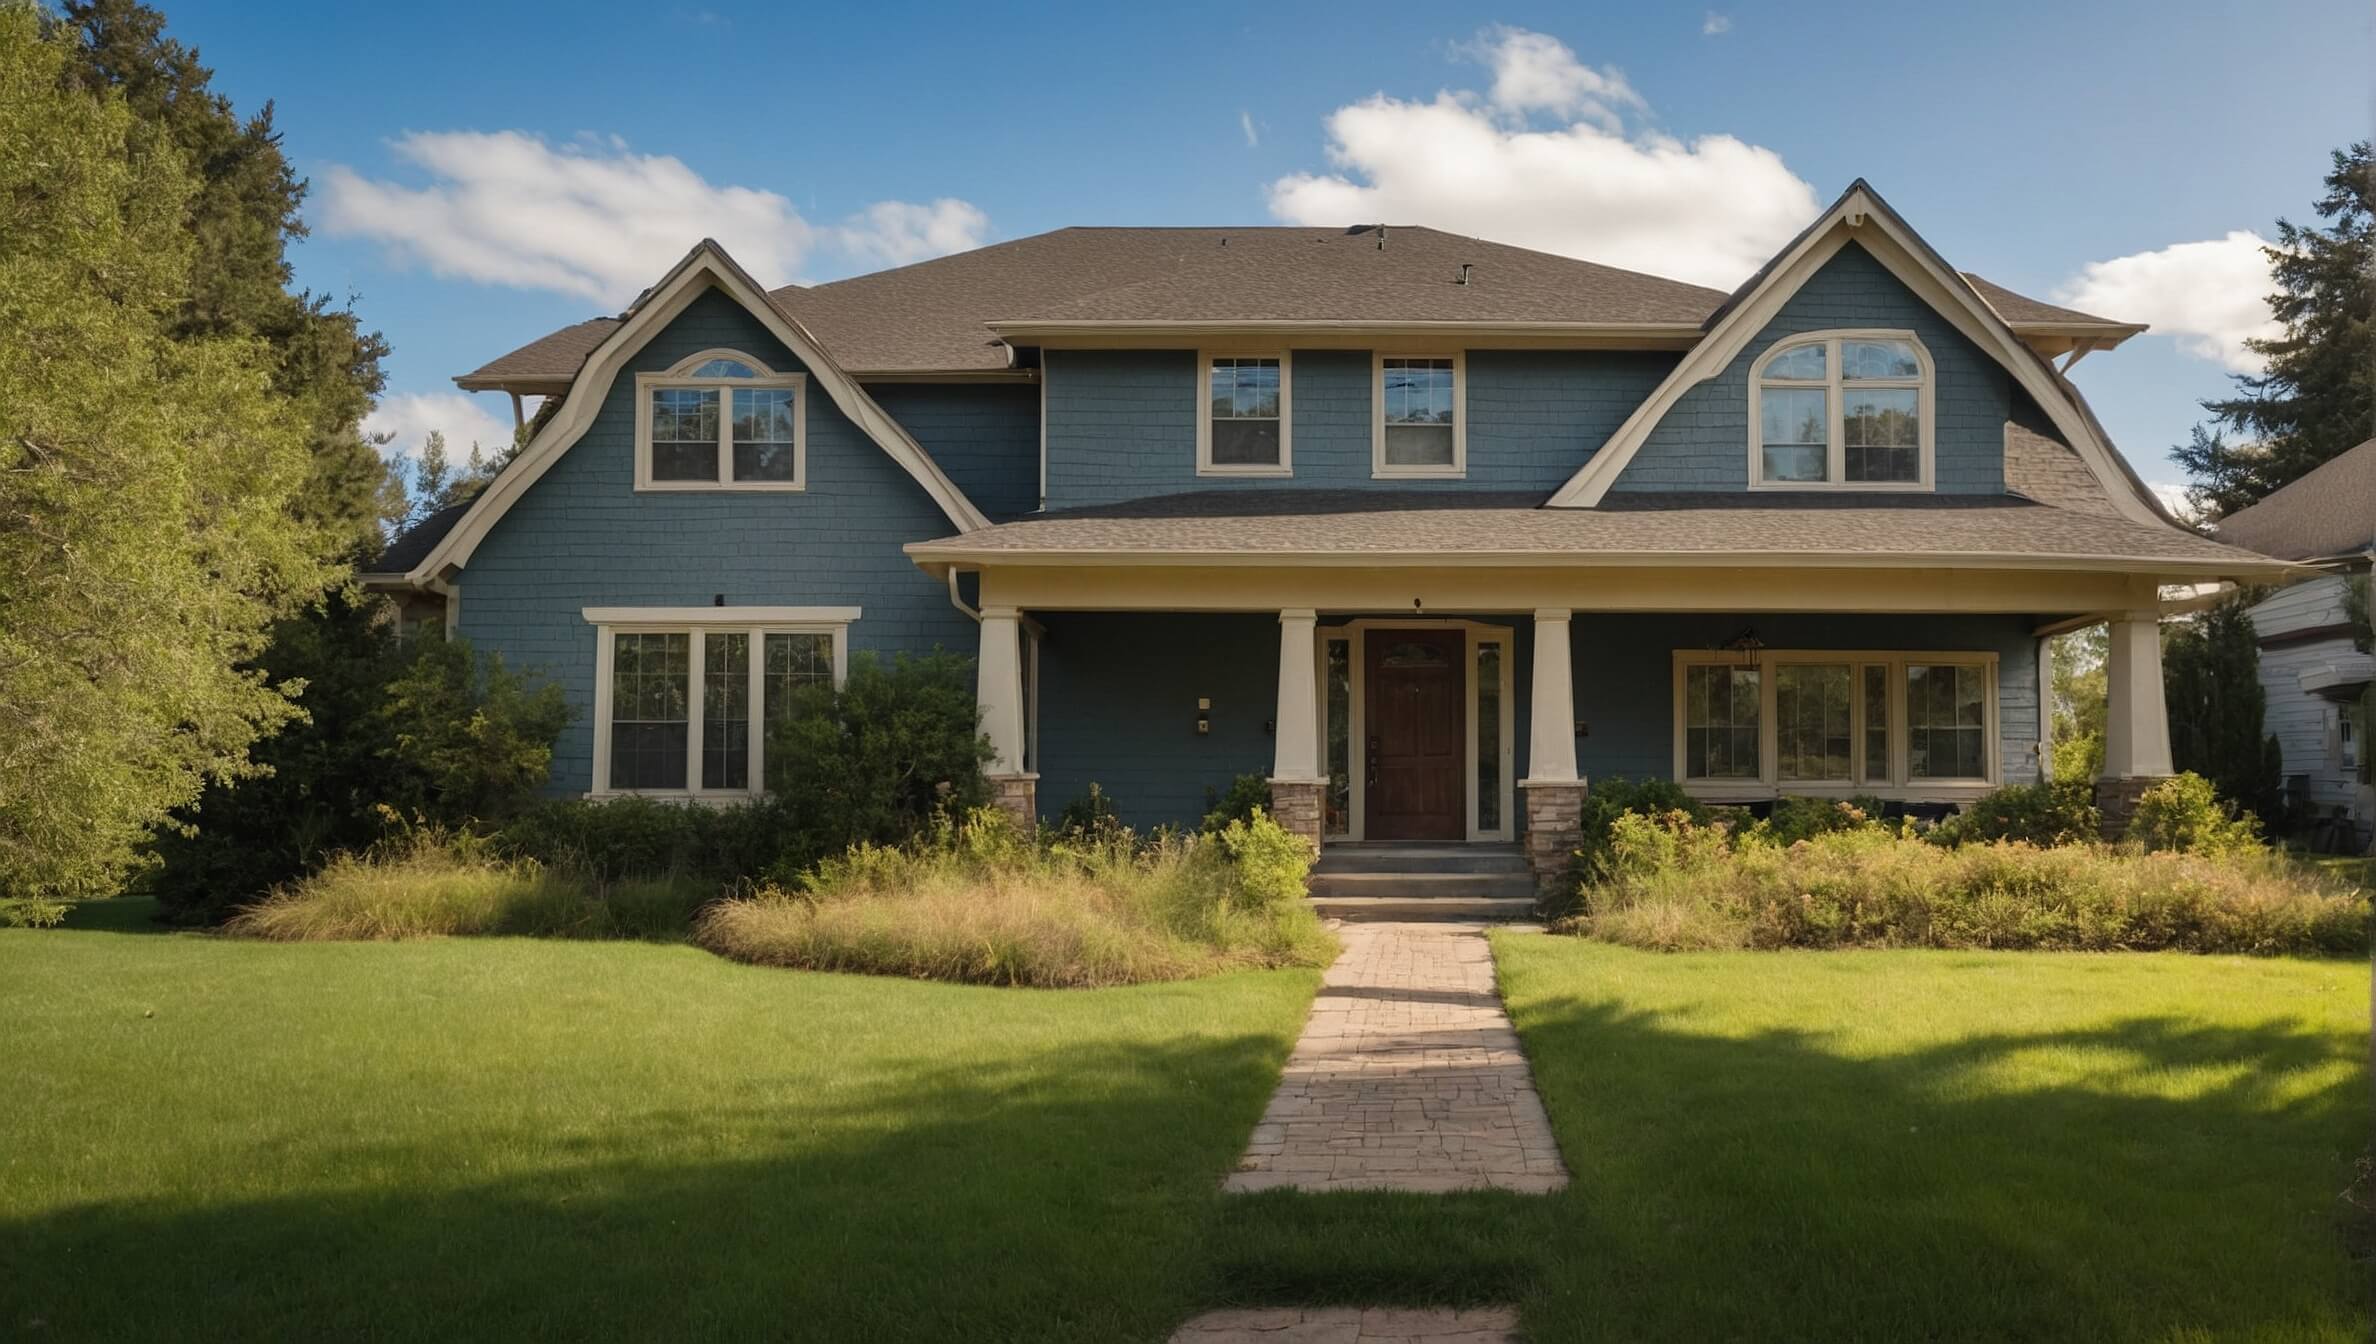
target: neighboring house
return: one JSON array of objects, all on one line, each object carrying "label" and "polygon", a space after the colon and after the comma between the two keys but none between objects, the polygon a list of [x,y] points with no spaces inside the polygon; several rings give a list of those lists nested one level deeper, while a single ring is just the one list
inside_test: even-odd
[{"label": "neighboring house", "polygon": [[2220,539],[2323,571],[2276,592],[2249,609],[2260,646],[2260,677],[2268,700],[2267,724],[2282,746],[2288,794],[2318,818],[2349,816],[2363,841],[2376,826],[2376,790],[2372,790],[2365,695],[2376,674],[2376,656],[2356,649],[2345,605],[2349,583],[2365,580],[2376,557],[2376,439],[2356,446],[2217,525]]},{"label": "neighboring house", "polygon": [[1564,863],[1589,778],[1673,776],[1711,800],[1814,794],[1948,803],[2039,775],[2041,633],[2087,619],[2113,622],[2106,796],[2114,811],[2170,766],[2156,632],[2158,584],[2278,578],[2283,565],[2179,528],[2151,500],[2051,359],[2113,348],[2142,328],[2047,305],[1955,271],[1860,181],[1734,294],[1417,227],[1068,229],[832,284],[766,290],[704,241],[622,314],[561,330],[457,380],[464,388],[552,398],[521,456],[466,509],[417,528],[374,584],[444,603],[447,622],[479,646],[558,681],[578,711],[555,756],[558,792],[740,797],[764,777],[762,721],[790,684],[837,677],[857,650],[975,652],[1000,801],[1021,814],[1050,814],[1098,781],[1133,824],[1190,821],[1238,773],[1266,774],[1285,822],[1324,839],[1522,840],[1546,869]]}]

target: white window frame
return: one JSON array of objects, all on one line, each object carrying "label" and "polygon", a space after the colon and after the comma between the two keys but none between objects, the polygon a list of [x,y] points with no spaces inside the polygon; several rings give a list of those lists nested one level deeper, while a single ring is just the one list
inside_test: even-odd
[{"label": "white window frame", "polygon": [[[1833,329],[1798,334],[1777,342],[1758,357],[1748,373],[1747,479],[1751,490],[1918,492],[1935,490],[1935,426],[1937,393],[1934,360],[1917,335],[1908,329]],[[1920,373],[1911,379],[1855,379],[1854,385],[1871,388],[1909,388],[1917,391],[1919,476],[1912,482],[1847,480],[1844,426],[1844,379],[1839,350],[1843,341],[1886,340],[1904,342],[1914,350]],[[1763,475],[1762,396],[1768,384],[1777,389],[1825,390],[1827,399],[1827,475],[1824,481],[1767,481]],[[1767,377],[1766,369],[1778,356],[1809,345],[1826,345],[1826,375],[1821,381]]]},{"label": "white window frame", "polygon": [[[1235,477],[1292,477],[1292,358],[1289,350],[1200,349],[1197,353],[1195,420],[1196,426],[1196,474],[1200,476]],[[1279,460],[1277,464],[1215,464],[1212,460],[1211,374],[1214,359],[1277,359],[1280,373],[1279,412]]]},{"label": "white window frame", "polygon": [[[594,628],[596,657],[592,786],[586,796],[594,798],[637,796],[711,802],[744,801],[764,793],[766,718],[764,711],[765,636],[775,634],[831,634],[834,685],[842,686],[847,673],[848,627],[860,618],[861,607],[715,607],[682,608],[584,608],[581,615]],[[645,633],[689,635],[686,789],[612,789],[610,779],[615,635]],[[749,659],[749,783],[742,789],[700,788],[706,634],[747,634]]]},{"label": "white window frame", "polygon": [[[636,374],[635,466],[634,489],[639,492],[795,492],[805,490],[807,378],[803,373],[779,373],[754,357],[735,349],[707,349],[678,362],[668,372]],[[701,481],[656,480],[653,476],[652,393],[667,389],[719,390],[719,435],[716,479]],[[738,481],[733,478],[733,390],[791,389],[793,396],[793,473],[790,481]],[[729,359],[749,365],[759,374],[754,378],[693,376],[690,371],[713,359]]]},{"label": "white window frame", "polygon": [[[1464,352],[1435,350],[1373,350],[1371,395],[1372,415],[1373,479],[1464,479],[1466,472],[1466,435],[1467,403]],[[1449,360],[1451,366],[1453,401],[1453,458],[1450,465],[1389,464],[1386,460],[1385,364],[1389,360]]]},{"label": "white window frame", "polygon": [[[1721,650],[1674,650],[1671,666],[1672,778],[1694,796],[1711,802],[1761,801],[1782,796],[1842,797],[1866,795],[1901,801],[1949,801],[1976,797],[2002,785],[1999,656],[1994,652],[1958,650],[1822,650],[1790,649],[1740,653]],[[1984,775],[1976,777],[1911,777],[1906,673],[1909,665],[1977,667],[1984,673]],[[1850,777],[1845,781],[1780,780],[1776,668],[1792,664],[1844,665],[1850,668]],[[1760,674],[1759,731],[1759,773],[1755,779],[1714,779],[1687,775],[1686,669],[1705,665],[1757,668]],[[1865,715],[1861,667],[1885,665],[1889,690],[1888,763],[1884,782],[1866,782]]]}]

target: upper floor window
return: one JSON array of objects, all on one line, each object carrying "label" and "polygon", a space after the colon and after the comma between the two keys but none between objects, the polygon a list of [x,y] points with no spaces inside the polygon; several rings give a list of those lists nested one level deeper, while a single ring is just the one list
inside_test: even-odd
[{"label": "upper floor window", "polygon": [[637,375],[636,489],[641,490],[800,490],[805,486],[805,375],[776,373],[741,352],[719,350],[696,354],[666,373]]},{"label": "upper floor window", "polygon": [[1198,473],[1206,475],[1291,475],[1291,433],[1290,360],[1284,352],[1272,355],[1200,354],[1200,408],[1198,418]]},{"label": "upper floor window", "polygon": [[1779,343],[1757,361],[1750,374],[1750,481],[1753,488],[1849,488],[1926,489],[1933,484],[1933,367],[1927,351],[1909,331],[1834,331],[1808,334]]},{"label": "upper floor window", "polygon": [[1463,362],[1457,354],[1431,357],[1376,356],[1374,398],[1377,414],[1373,437],[1373,475],[1381,477],[1458,477],[1465,473],[1465,423]]}]

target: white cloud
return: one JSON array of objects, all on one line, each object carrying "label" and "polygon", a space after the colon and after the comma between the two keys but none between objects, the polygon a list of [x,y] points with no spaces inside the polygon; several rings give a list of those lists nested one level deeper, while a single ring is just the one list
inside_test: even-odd
[{"label": "white cloud", "polygon": [[388,433],[393,436],[383,451],[392,456],[417,459],[431,431],[443,431],[451,459],[465,461],[474,442],[491,455],[511,443],[513,427],[508,416],[497,416],[479,398],[459,393],[404,393],[384,396],[361,426],[366,434]]},{"label": "white cloud", "polygon": [[625,304],[703,237],[714,237],[764,284],[791,282],[819,249],[856,261],[910,260],[977,245],[987,233],[987,219],[969,203],[946,199],[923,205],[888,201],[866,208],[837,227],[814,227],[782,194],[710,182],[675,157],[634,153],[619,137],[587,138],[558,147],[525,132],[409,132],[391,143],[396,156],[431,179],[423,188],[368,178],[341,164],[323,173],[323,225],[332,233],[376,239],[400,258],[425,265],[441,276],[584,296],[614,306]]},{"label": "white cloud", "polygon": [[[1495,29],[1480,37],[1482,58],[1495,72],[1494,92],[1441,91],[1430,101],[1407,101],[1381,93],[1335,110],[1326,121],[1333,172],[1291,174],[1269,185],[1270,211],[1288,223],[1330,226],[1382,221],[1424,224],[1723,288],[1742,281],[1812,219],[1820,207],[1812,188],[1788,169],[1778,153],[1726,134],[1688,141],[1616,123],[1620,107],[1648,108],[1615,70],[1591,71],[1557,40],[1523,30]],[[1537,111],[1558,114],[1545,126],[1525,114]]]},{"label": "white cloud", "polygon": [[2246,338],[2272,338],[2283,331],[2270,314],[2267,297],[2275,288],[2264,249],[2268,243],[2252,231],[2235,230],[2218,239],[2185,243],[2087,265],[2081,274],[2057,290],[2058,301],[2115,320],[2149,323],[2157,334],[2176,337],[2185,353],[2218,362],[2233,373],[2259,373],[2264,361],[2244,346]]},{"label": "white cloud", "polygon": [[1239,117],[1240,127],[1248,148],[1258,147],[1260,142],[1256,126],[1248,111],[1241,110]]},{"label": "white cloud", "polygon": [[1733,25],[1730,17],[1711,10],[1706,13],[1701,29],[1702,36],[1720,36],[1730,32]]},{"label": "white cloud", "polygon": [[2199,513],[2189,496],[2189,487],[2183,483],[2163,482],[2148,482],[2147,487],[2161,504],[2172,516],[2182,520],[2192,520],[2198,517]]}]

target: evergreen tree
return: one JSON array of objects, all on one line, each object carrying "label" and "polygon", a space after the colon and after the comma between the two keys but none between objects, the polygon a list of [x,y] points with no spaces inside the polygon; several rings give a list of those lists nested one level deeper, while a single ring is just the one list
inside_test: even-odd
[{"label": "evergreen tree", "polygon": [[241,667],[262,649],[271,622],[313,599],[333,579],[327,521],[299,508],[309,480],[306,419],[277,384],[282,365],[272,346],[242,331],[193,332],[182,319],[201,249],[188,221],[201,187],[174,141],[137,117],[119,94],[86,92],[67,77],[75,49],[26,6],[0,5],[0,317],[0,898],[55,899],[112,892],[151,828],[197,796],[203,783],[247,773],[250,744],[295,715],[290,688]]},{"label": "evergreen tree", "polygon": [[2164,678],[2174,766],[2207,777],[2220,795],[2273,824],[2283,822],[2283,758],[2277,739],[2265,731],[2266,696],[2259,679],[2257,639],[2245,596],[2239,595],[2204,612],[2197,620],[2174,627],[2165,638]]},{"label": "evergreen tree", "polygon": [[2194,498],[2221,516],[2247,506],[2376,434],[2376,156],[2364,140],[2336,152],[2315,210],[2326,226],[2299,226],[2280,218],[2276,243],[2268,251],[2278,291],[2269,297],[2273,315],[2285,330],[2277,338],[2246,343],[2266,360],[2266,373],[2237,376],[2237,396],[2204,402],[2220,429],[2198,426],[2189,445],[2173,449],[2173,458],[2195,478]]},{"label": "evergreen tree", "polygon": [[270,103],[245,120],[210,85],[212,73],[192,49],[166,36],[163,15],[135,0],[64,0],[63,28],[73,39],[63,78],[67,86],[88,92],[117,91],[133,115],[165,135],[197,181],[184,221],[194,247],[170,330],[178,337],[194,339],[234,336],[259,339],[270,351],[273,389],[306,429],[311,464],[305,489],[292,504],[342,556],[378,544],[390,469],[358,427],[385,383],[380,363],[389,349],[379,333],[363,331],[356,313],[320,295],[292,290],[286,246],[307,233],[299,212],[308,188],[284,156]]}]

